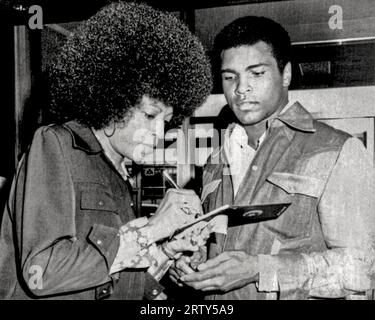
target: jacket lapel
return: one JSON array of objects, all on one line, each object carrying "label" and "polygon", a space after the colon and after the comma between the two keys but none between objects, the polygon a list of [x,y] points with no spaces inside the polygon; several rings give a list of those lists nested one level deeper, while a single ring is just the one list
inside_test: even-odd
[{"label": "jacket lapel", "polygon": [[266,179],[272,172],[283,155],[291,146],[292,140],[296,138],[296,132],[314,133],[315,129],[312,116],[297,101],[283,113],[269,123],[269,132],[260,147],[248,169],[246,174],[240,186],[234,201],[235,205],[246,205],[250,203],[261,186],[262,186]]},{"label": "jacket lapel", "polygon": [[246,205],[250,203],[259,188],[264,182],[286,150],[287,150],[291,143],[287,136],[283,134],[279,134],[279,130],[285,130],[285,127],[279,127],[269,132],[263,143],[260,147],[248,169],[239,189],[234,201],[235,205]]}]

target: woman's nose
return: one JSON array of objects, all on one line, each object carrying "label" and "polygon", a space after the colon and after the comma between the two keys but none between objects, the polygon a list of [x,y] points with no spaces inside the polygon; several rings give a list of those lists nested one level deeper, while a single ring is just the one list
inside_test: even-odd
[{"label": "woman's nose", "polygon": [[155,136],[159,139],[164,139],[164,136],[165,124],[163,120],[157,120],[155,126],[155,133],[154,131]]}]

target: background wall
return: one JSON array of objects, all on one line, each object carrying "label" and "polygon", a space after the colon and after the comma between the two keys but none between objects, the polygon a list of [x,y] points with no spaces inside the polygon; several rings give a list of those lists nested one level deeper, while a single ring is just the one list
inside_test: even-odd
[{"label": "background wall", "polygon": [[[334,88],[322,89],[300,90],[293,90],[289,92],[290,101],[299,101],[314,117],[323,121],[341,130],[348,132],[362,140],[373,156],[375,162],[375,86],[364,86],[360,87]],[[200,139],[206,143],[206,147],[200,149],[196,148],[195,153],[196,162],[198,166],[202,166],[211,152],[213,143],[209,143],[205,142],[213,137],[212,125],[208,123],[200,123],[194,126],[199,131],[196,131],[196,139]],[[203,105],[195,112],[194,116],[202,119],[206,118],[209,122],[211,117],[216,117],[226,102],[225,98],[223,94],[216,94],[210,96],[204,105]]]},{"label": "background wall", "polygon": [[[375,37],[375,4],[373,0],[295,0],[291,1],[285,1],[238,5],[232,6],[202,9],[195,10],[195,31],[209,49],[211,48],[214,36],[227,24],[239,17],[247,15],[262,15],[271,18],[283,25],[290,34],[292,42],[298,42],[330,40],[364,37]],[[329,8],[334,5],[338,5],[342,8],[343,16],[343,29],[330,29],[328,23],[330,17]]]}]

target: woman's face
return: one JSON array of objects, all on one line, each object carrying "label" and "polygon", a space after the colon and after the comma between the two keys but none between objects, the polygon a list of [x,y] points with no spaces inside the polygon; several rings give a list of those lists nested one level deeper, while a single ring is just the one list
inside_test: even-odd
[{"label": "woman's face", "polygon": [[139,105],[138,105],[131,110],[131,115],[125,118],[123,124],[116,124],[116,129],[113,135],[108,138],[113,150],[120,155],[140,164],[144,163],[147,156],[150,156],[153,152],[158,140],[164,138],[164,127],[165,121],[169,122],[171,120],[173,113],[173,109],[156,100],[150,98],[144,95]]}]

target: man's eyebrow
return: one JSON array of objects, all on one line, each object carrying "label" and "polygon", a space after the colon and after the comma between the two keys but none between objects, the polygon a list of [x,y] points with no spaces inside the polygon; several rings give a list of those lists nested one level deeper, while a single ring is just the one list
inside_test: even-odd
[{"label": "man's eyebrow", "polygon": [[[268,66],[271,64],[267,63],[260,63],[256,64],[247,66],[245,70],[248,71],[255,68],[263,66]],[[221,70],[221,73],[225,73],[225,72],[237,74],[238,72],[230,68],[226,68]]]},{"label": "man's eyebrow", "polygon": [[265,62],[264,63],[260,63],[252,65],[248,65],[250,66],[246,67],[246,71],[248,71],[248,70],[263,66],[269,66],[270,64]]}]

